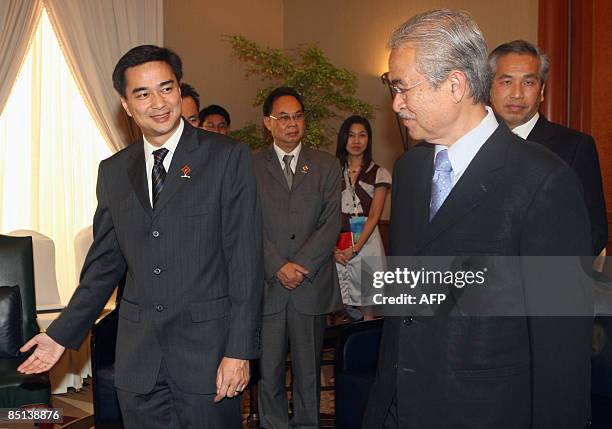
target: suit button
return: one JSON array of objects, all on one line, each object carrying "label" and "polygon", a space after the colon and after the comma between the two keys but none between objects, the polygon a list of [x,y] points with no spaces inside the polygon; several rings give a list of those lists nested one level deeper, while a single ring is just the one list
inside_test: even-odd
[{"label": "suit button", "polygon": [[160,275],[162,271],[160,268],[155,268],[153,271],[154,274],[156,275]]},{"label": "suit button", "polygon": [[402,321],[404,325],[408,325],[412,324],[413,320],[413,318],[411,317],[406,317],[402,319]]},{"label": "suit button", "polygon": [[155,238],[158,238],[160,235],[159,231],[156,230],[152,232],[152,236]]},{"label": "suit button", "polygon": [[290,237],[291,240],[294,240],[296,236],[294,235],[296,234],[292,234]]},{"label": "suit button", "polygon": [[592,421],[591,419],[587,419],[585,423],[585,428],[591,428],[592,426]]},{"label": "suit button", "polygon": [[164,310],[164,306],[160,304],[157,304],[156,307],[155,307],[158,312],[162,312]]}]

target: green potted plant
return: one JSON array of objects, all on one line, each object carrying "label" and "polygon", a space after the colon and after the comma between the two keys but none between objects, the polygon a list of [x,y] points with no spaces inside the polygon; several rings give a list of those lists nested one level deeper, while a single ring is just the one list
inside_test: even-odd
[{"label": "green potted plant", "polygon": [[[336,139],[336,130],[329,122],[343,111],[345,115],[357,114],[372,118],[374,109],[370,104],[355,97],[357,82],[355,74],[348,70],[334,66],[325,55],[321,49],[314,45],[304,46],[289,51],[261,46],[240,35],[226,36],[235,57],[245,63],[247,76],[258,75],[269,81],[269,85],[257,91],[253,105],[260,106],[273,88],[280,86],[291,86],[301,93],[305,101],[307,130],[303,143],[317,148],[329,144]],[[271,137],[261,124],[250,122],[241,128],[232,132],[232,136],[247,143],[253,150],[271,143]]]}]

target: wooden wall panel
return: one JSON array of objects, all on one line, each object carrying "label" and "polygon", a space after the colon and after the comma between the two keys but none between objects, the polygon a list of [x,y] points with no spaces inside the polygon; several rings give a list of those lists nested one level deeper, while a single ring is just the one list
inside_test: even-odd
[{"label": "wooden wall panel", "polygon": [[[591,120],[591,132],[597,143],[601,166],[606,200],[608,211],[609,231],[610,241],[612,241],[612,81],[611,77],[612,63],[612,33],[610,29],[610,22],[612,15],[612,3],[608,0],[593,0],[592,29],[592,75]],[[582,31],[588,31],[587,27]]]},{"label": "wooden wall panel", "polygon": [[551,68],[545,91],[544,101],[541,106],[540,111],[551,121],[566,125],[568,124],[568,99],[567,95],[569,76],[568,70],[569,12],[569,0],[539,0],[538,19],[538,45],[549,57],[551,64]]}]

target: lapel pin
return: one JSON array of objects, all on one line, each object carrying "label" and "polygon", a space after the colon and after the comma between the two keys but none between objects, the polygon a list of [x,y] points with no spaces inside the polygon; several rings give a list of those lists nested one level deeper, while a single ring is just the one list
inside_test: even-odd
[{"label": "lapel pin", "polygon": [[309,168],[308,165],[303,165],[301,171],[303,174],[307,174],[309,172]]},{"label": "lapel pin", "polygon": [[179,177],[184,178],[190,179],[191,177],[189,174],[191,171],[190,167],[186,164],[181,168],[181,173],[182,171],[183,175]]}]

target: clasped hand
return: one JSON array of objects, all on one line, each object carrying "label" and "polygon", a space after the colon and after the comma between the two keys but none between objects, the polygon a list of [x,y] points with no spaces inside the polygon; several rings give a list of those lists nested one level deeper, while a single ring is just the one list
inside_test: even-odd
[{"label": "clasped hand", "polygon": [[302,266],[296,263],[292,262],[288,262],[280,268],[280,270],[275,274],[280,283],[286,288],[290,290],[293,290],[303,282],[305,276],[309,274],[309,270]]},{"label": "clasped hand", "polygon": [[334,255],[336,262],[340,263],[342,265],[346,266],[350,260],[354,257],[355,254],[353,248],[350,247],[343,250],[337,249],[334,251]]}]

